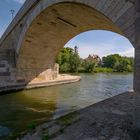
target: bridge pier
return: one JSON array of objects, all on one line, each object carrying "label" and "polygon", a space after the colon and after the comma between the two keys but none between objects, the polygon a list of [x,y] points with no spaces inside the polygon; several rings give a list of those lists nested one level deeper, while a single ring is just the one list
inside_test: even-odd
[{"label": "bridge pier", "polygon": [[[115,32],[121,34],[125,36],[134,44],[135,48],[135,61],[134,84],[134,89],[136,94],[135,105],[135,123],[138,128],[140,128],[140,0],[132,0],[116,1],[104,0],[105,4],[101,1],[93,0],[47,0],[48,1],[40,0],[31,0],[25,2],[25,3],[19,12],[13,20],[2,37],[0,38],[0,84],[5,80],[6,82],[11,80],[12,85],[14,80],[15,83],[19,80],[28,82],[35,79],[47,79],[49,72],[52,79],[56,73],[51,72],[51,67],[54,63],[57,54],[64,44],[73,37],[83,32],[90,30],[96,29],[107,30]],[[44,68],[48,67],[45,69],[38,72],[38,68]],[[136,9],[136,15],[134,15],[134,9]],[[17,64],[21,64],[20,66],[16,68]],[[4,50],[4,54],[5,55],[1,54]],[[17,63],[17,58],[20,61]],[[36,66],[32,67],[33,63]],[[30,70],[25,69],[27,68],[31,68]],[[13,48],[13,54],[11,51]],[[26,60],[23,63],[22,60]],[[24,70],[21,68],[25,68]]]},{"label": "bridge pier", "polygon": [[135,118],[134,122],[135,120],[135,124],[139,130],[140,128],[140,1],[138,0],[136,0],[135,7],[136,12],[134,13],[136,14],[135,17],[135,65],[134,70],[135,68],[134,77],[134,90],[136,94],[135,101],[135,109],[134,113],[135,117],[133,118]]},{"label": "bridge pier", "polygon": [[39,82],[43,81],[43,82],[47,81],[45,82],[56,79],[59,73],[59,69],[58,64],[55,64],[54,67],[46,69],[45,68],[43,69],[39,68],[41,69],[35,68],[37,69],[13,69],[13,71],[11,75],[12,80],[13,79],[15,79],[16,82],[24,82],[28,84],[31,82],[37,81]]},{"label": "bridge pier", "polygon": [[[18,84],[29,85],[30,83],[34,83],[47,82],[51,80],[55,80],[58,76],[59,72],[59,65],[57,64],[49,68],[18,68],[12,67],[8,60],[5,59],[3,60],[4,59],[0,60],[0,88],[7,86],[18,85]],[[1,54],[0,57],[2,56]]]}]

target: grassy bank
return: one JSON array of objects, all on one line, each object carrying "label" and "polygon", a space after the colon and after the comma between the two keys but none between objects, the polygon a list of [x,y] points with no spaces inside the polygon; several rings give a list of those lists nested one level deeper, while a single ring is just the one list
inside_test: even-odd
[{"label": "grassy bank", "polygon": [[80,68],[79,67],[78,72],[73,73],[75,72],[59,72],[64,74],[65,73],[69,73],[67,74],[71,73],[70,74],[85,73],[131,73],[134,71],[129,72],[127,71],[119,72],[113,69],[104,67],[97,67],[95,68],[91,71],[90,72],[85,70],[84,68]]}]

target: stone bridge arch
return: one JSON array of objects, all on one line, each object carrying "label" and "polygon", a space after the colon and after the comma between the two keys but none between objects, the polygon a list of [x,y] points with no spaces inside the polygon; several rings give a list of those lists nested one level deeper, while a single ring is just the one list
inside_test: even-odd
[{"label": "stone bridge arch", "polygon": [[[15,74],[20,73],[19,75],[25,80],[27,84],[33,79],[37,77],[45,79],[49,78],[53,78],[55,74],[51,71],[54,65],[55,59],[59,51],[64,45],[68,40],[82,32],[95,29],[99,29],[112,31],[120,34],[128,38],[134,46],[136,51],[135,56],[135,69],[134,88],[137,95],[136,104],[137,112],[140,112],[140,87],[139,89],[140,82],[139,78],[140,74],[140,67],[139,69],[140,61],[140,8],[140,0],[31,0],[29,1],[27,0],[21,9],[7,29],[0,40],[0,51],[2,54],[0,57],[2,64],[5,63],[7,69],[4,79],[16,80]],[[138,120],[136,125],[140,126],[140,122]],[[2,71],[1,75],[3,75],[3,69],[5,68],[0,68]],[[139,114],[135,115],[140,118]]]},{"label": "stone bridge arch", "polygon": [[[57,55],[59,51],[65,44],[68,41],[75,36],[83,32],[90,30],[96,29],[109,30],[123,35],[130,39],[132,43],[134,39],[134,35],[133,18],[134,10],[133,3],[128,1],[129,2],[123,1],[117,1],[116,3],[117,5],[116,12],[122,8],[121,6],[126,4],[125,10],[119,11],[119,16],[112,13],[114,6],[112,8],[109,4],[110,10],[106,5],[106,8],[103,7],[104,2],[100,3],[97,1],[83,1],[79,0],[75,1],[67,0],[62,0],[60,1],[40,1],[34,9],[30,12],[25,21],[26,24],[20,23],[21,28],[23,28],[19,37],[19,41],[17,46],[15,47],[17,55],[16,62],[16,67],[18,71],[20,76],[21,76],[23,72],[23,77],[26,81],[30,81],[39,75],[39,77],[44,79],[49,78],[50,80],[50,73],[52,73],[51,69],[53,68],[55,61]],[[124,26],[124,20],[127,21],[128,16],[123,15],[126,11],[129,16],[130,21]],[[129,30],[129,32],[127,28],[133,26]],[[108,4],[115,3],[113,1]]]}]

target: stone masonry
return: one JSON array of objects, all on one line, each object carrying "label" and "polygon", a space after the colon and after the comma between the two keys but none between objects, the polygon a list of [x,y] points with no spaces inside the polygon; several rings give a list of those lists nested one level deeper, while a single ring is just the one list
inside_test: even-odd
[{"label": "stone masonry", "polygon": [[134,89],[136,93],[135,114],[135,122],[137,127],[140,128],[140,62],[140,0],[27,0],[23,6],[18,13],[3,35],[0,40],[0,81],[8,81],[12,83],[15,81],[25,81],[27,84],[34,79],[37,78],[47,79],[54,78],[58,74],[54,70],[55,61],[58,54],[60,50],[70,39],[79,34],[86,31],[95,29],[106,30],[112,31],[120,34],[128,38],[135,48],[135,64],[134,85]]}]

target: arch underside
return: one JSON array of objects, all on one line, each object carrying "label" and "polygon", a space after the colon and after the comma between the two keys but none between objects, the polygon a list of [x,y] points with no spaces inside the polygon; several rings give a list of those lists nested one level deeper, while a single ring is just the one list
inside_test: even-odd
[{"label": "arch underside", "polygon": [[41,12],[31,24],[25,35],[19,52],[17,64],[17,69],[28,69],[32,71],[36,69],[36,73],[31,79],[34,77],[47,69],[49,69],[53,68],[54,64],[55,64],[56,58],[60,50],[70,39],[79,34],[86,31],[91,30],[107,30],[118,33],[122,35],[124,35],[120,28],[119,28],[107,17],[103,14],[96,10],[90,7],[81,4],[75,3],[61,3],[52,6],[48,8]]}]

